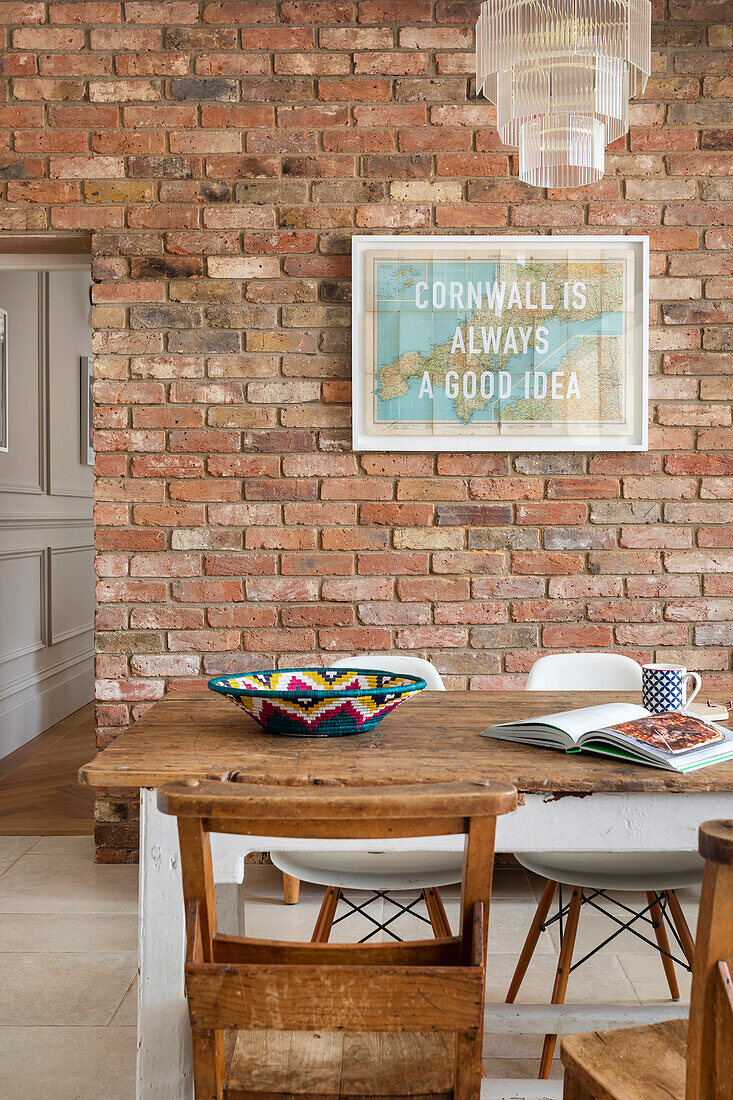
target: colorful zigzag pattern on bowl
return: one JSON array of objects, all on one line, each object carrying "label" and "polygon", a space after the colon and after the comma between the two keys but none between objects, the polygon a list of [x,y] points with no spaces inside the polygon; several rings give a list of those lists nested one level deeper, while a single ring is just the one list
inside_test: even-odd
[{"label": "colorful zigzag pattern on bowl", "polygon": [[208,685],[210,689],[225,695],[249,714],[268,732],[290,736],[314,736],[329,737],[349,735],[370,730],[405,698],[425,688],[425,681],[419,678],[380,670],[364,670],[306,668],[256,672],[213,678]]}]

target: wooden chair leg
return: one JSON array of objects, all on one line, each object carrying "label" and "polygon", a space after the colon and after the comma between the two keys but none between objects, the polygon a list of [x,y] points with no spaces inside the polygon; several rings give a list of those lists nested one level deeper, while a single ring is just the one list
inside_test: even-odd
[{"label": "wooden chair leg", "polygon": [[675,925],[682,944],[683,951],[690,966],[692,966],[693,962],[695,947],[694,940],[678,899],[675,891],[667,891],[666,896],[669,908]]},{"label": "wooden chair leg", "polygon": [[195,1100],[224,1100],[224,1045],[223,1040],[224,1032],[212,1030],[192,1028],[192,1038]]},{"label": "wooden chair leg", "polygon": [[669,988],[671,998],[676,1001],[680,999],[680,993],[673,960],[669,957],[670,948],[668,936],[661,908],[654,892],[648,891],[646,895],[647,901],[650,906],[650,916],[653,922],[657,942],[661,952],[660,956]]},{"label": "wooden chair leg", "polygon": [[[551,1004],[564,1004],[566,990],[576,937],[582,901],[582,887],[575,886],[573,890],[568,912],[551,999]],[[549,1077],[553,1055],[557,1038],[557,1034],[549,1034],[545,1036],[540,1066],[539,1079],[545,1079]]]},{"label": "wooden chair leg", "polygon": [[565,1067],[563,1090],[563,1100],[595,1100],[591,1093],[577,1078],[573,1076],[571,1071]]},{"label": "wooden chair leg", "polygon": [[300,880],[283,872],[282,876],[283,880],[283,891],[285,904],[297,904],[299,900]]},{"label": "wooden chair leg", "polygon": [[454,1100],[479,1100],[481,1089],[483,1030],[480,1028],[476,1033],[461,1033],[457,1035],[453,1096]]},{"label": "wooden chair leg", "polygon": [[531,960],[539,938],[541,928],[544,923],[557,887],[557,882],[548,880],[538,905],[518,961],[506,999],[506,1003],[514,1003],[516,997]]},{"label": "wooden chair leg", "polygon": [[312,943],[324,943],[328,942],[341,892],[339,888],[327,887],[311,939]]},{"label": "wooden chair leg", "polygon": [[450,926],[440,893],[437,888],[428,888],[422,891],[435,939],[450,937],[452,933],[451,932]]}]

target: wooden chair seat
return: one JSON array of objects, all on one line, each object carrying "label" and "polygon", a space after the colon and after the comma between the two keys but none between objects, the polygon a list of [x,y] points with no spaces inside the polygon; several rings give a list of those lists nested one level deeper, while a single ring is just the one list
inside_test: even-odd
[{"label": "wooden chair seat", "polygon": [[448,1100],[453,1094],[456,1036],[431,1033],[382,1033],[335,1031],[304,1032],[241,1031],[236,1033],[236,1041],[227,1072],[225,1100],[261,1100],[308,1097],[323,1100],[337,1100],[341,1097],[419,1097],[424,1100]]},{"label": "wooden chair seat", "polygon": [[639,1028],[567,1036],[562,1043],[561,1058],[565,1067],[564,1100],[733,1100],[733,982],[729,968],[733,962],[733,819],[704,822],[699,829],[699,852],[706,861],[696,936],[689,1022],[675,1021]]},{"label": "wooden chair seat", "polygon": [[565,1038],[562,1047],[562,1060],[572,1079],[572,1091],[564,1093],[566,1100],[685,1100],[687,1020],[673,1020],[664,1023],[641,1027],[575,1035]]}]

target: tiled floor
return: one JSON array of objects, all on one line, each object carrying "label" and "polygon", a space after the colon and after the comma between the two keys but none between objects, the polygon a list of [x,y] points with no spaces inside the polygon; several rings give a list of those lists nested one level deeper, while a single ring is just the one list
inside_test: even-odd
[{"label": "tiled floor", "polygon": [[[0,837],[0,1097],[27,1100],[45,1096],[57,1100],[134,1100],[137,867],[94,865],[91,837]],[[571,975],[567,999],[577,1002],[657,1002],[669,999],[661,964],[651,949],[627,934]],[[489,947],[487,1000],[502,1001],[542,884],[519,871],[496,872]],[[320,890],[304,884],[298,906],[284,906],[279,875],[271,866],[247,867],[247,932],[255,936],[271,936],[275,927],[282,938],[308,939],[320,901]],[[534,1077],[542,1040],[537,1036],[485,1036],[485,1070],[490,1078]],[[556,964],[557,937],[544,934],[518,1000],[541,1002],[548,1000]],[[583,909],[577,950],[586,950],[610,931],[602,916]],[[344,940],[364,935],[370,925],[364,917],[337,924],[333,938]],[[404,918],[398,928],[404,938],[426,935],[426,926],[414,918]],[[694,928],[697,901],[690,891],[681,895],[688,919]],[[457,891],[444,892],[449,919],[457,915]],[[678,972],[684,999],[689,996],[689,976]]]}]

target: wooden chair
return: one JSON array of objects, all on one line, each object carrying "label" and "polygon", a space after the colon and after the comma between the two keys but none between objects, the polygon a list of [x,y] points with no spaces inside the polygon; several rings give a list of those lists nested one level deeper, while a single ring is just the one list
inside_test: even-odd
[{"label": "wooden chair", "polygon": [[[245,1097],[317,1093],[319,1097],[436,1095],[478,1099],[480,1088],[486,942],[496,816],[516,808],[516,789],[499,783],[460,783],[379,788],[269,787],[237,783],[236,776],[219,781],[191,779],[162,786],[157,796],[160,810],[177,815],[186,919],[186,991],[193,1037],[195,1100],[241,1100]],[[316,838],[404,837],[463,833],[466,838],[459,935],[438,940],[352,945],[266,941],[217,933],[210,832]]]},{"label": "wooden chair", "polygon": [[565,1069],[564,1100],[733,1100],[733,986],[729,969],[733,964],[733,821],[711,821],[700,826],[699,851],[706,861],[697,931],[689,1023],[676,1021],[637,1028],[569,1036],[562,1041],[561,1056]]},{"label": "wooden chair", "polygon": [[[561,944],[550,1003],[564,1003],[570,971],[596,953],[596,948],[574,963],[573,955],[582,906],[589,904],[609,918],[615,930],[601,946],[628,931],[654,946],[650,938],[652,931],[673,1001],[680,997],[674,962],[690,970],[695,945],[675,891],[701,883],[703,863],[694,853],[679,852],[663,853],[573,852],[515,853],[521,865],[546,880],[505,1000],[514,1003],[538,942],[541,931],[559,921]],[[559,684],[568,692],[597,690],[641,691],[643,671],[636,661],[624,655],[609,653],[552,654],[538,659],[531,668],[526,687],[528,691],[555,690]],[[549,1033],[544,1039],[538,1077],[549,1078],[557,1036]],[[634,911],[614,896],[627,892],[644,892],[647,905]],[[559,896],[558,916],[547,918],[555,893]],[[684,958],[670,944],[668,927]],[[563,887],[571,898],[563,903]]]}]

